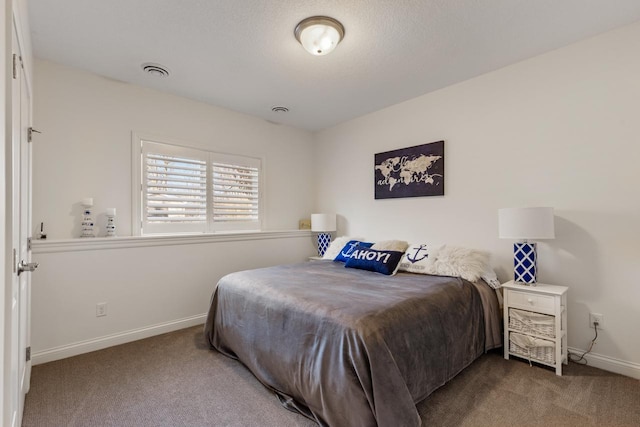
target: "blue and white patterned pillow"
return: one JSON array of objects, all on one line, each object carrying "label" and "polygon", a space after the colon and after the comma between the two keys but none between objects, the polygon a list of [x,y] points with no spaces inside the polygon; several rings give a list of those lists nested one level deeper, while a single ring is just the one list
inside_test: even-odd
[{"label": "blue and white patterned pillow", "polygon": [[345,245],[334,259],[334,261],[342,262],[346,262],[350,258],[352,253],[358,245],[368,248],[373,245],[373,243],[358,241],[360,240],[351,240]]},{"label": "blue and white patterned pillow", "polygon": [[365,246],[357,245],[350,254],[350,258],[346,262],[345,267],[366,270],[381,273],[387,275],[394,275],[397,271],[399,264],[404,252],[383,250],[375,250]]}]

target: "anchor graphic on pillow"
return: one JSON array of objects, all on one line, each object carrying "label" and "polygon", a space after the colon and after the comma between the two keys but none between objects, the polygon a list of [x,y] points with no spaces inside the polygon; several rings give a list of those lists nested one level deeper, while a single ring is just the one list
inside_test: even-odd
[{"label": "anchor graphic on pillow", "polygon": [[349,243],[349,247],[345,254],[344,247],[343,250],[341,252],[342,256],[347,257],[345,258],[350,258],[352,253],[353,252],[355,248],[360,242],[356,241],[352,242],[354,243]]},{"label": "anchor graphic on pillow", "polygon": [[[406,258],[412,263],[414,263],[422,260],[427,258],[428,256],[427,249],[427,245],[422,244],[417,247],[411,249],[415,249],[415,253],[411,254],[407,250]],[[425,252],[424,256],[420,256],[421,251]]]}]

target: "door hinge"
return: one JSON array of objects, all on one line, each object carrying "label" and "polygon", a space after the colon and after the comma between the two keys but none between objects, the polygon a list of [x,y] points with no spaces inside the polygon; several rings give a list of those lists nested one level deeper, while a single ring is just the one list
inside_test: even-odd
[{"label": "door hinge", "polygon": [[32,127],[29,127],[28,130],[28,136],[27,140],[28,142],[32,142],[33,133],[40,133],[38,134],[43,133],[37,130]]},{"label": "door hinge", "polygon": [[13,54],[13,79],[16,79],[17,77],[17,55],[15,54]]},{"label": "door hinge", "polygon": [[30,346],[26,348],[26,362],[29,362],[31,359],[31,348]]},{"label": "door hinge", "polygon": [[33,238],[29,237],[27,239],[27,250],[30,251],[32,250],[32,239]]}]

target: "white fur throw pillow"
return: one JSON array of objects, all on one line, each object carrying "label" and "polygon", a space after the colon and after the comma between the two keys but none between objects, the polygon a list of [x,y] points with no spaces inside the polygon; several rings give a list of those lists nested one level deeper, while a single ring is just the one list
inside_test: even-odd
[{"label": "white fur throw pillow", "polygon": [[474,282],[481,278],[487,267],[489,262],[489,255],[487,252],[461,247],[450,246],[444,245],[429,257],[429,263],[426,269],[425,273],[430,274],[448,276],[460,277],[469,281]]},{"label": "white fur throw pillow", "polygon": [[330,245],[325,252],[322,258],[327,259],[334,260],[336,257],[347,243],[352,240],[363,240],[357,237],[341,236],[343,237],[338,237],[331,241]]},{"label": "white fur throw pillow", "polygon": [[387,241],[382,241],[374,243],[371,249],[378,250],[394,251],[401,252],[405,252],[409,246],[408,242],[404,241],[396,240],[385,240]]}]

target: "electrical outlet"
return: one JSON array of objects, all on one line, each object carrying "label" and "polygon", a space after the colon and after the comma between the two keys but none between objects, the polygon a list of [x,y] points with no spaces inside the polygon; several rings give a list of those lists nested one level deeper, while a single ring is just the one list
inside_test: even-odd
[{"label": "electrical outlet", "polygon": [[96,317],[102,317],[107,315],[107,303],[105,302],[101,303],[96,304]]},{"label": "electrical outlet", "polygon": [[590,313],[589,316],[589,326],[590,328],[594,328],[594,323],[597,322],[598,324],[598,330],[603,330],[604,328],[604,317],[602,314],[596,313]]}]

